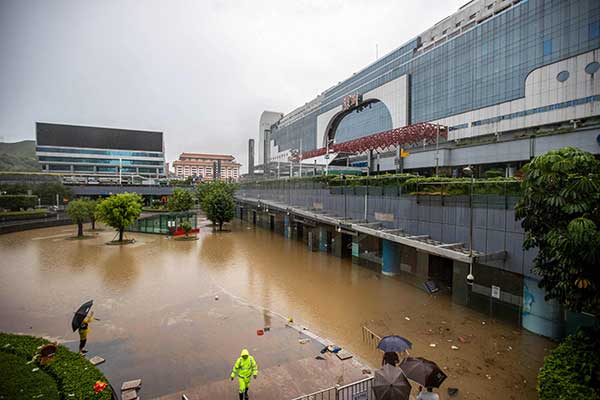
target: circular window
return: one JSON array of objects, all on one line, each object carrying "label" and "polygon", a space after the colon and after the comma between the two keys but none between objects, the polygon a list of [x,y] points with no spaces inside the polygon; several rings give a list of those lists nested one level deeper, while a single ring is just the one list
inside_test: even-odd
[{"label": "circular window", "polygon": [[559,73],[556,78],[559,82],[564,82],[568,79],[570,75],[568,71],[564,70]]},{"label": "circular window", "polygon": [[585,68],[585,72],[591,75],[599,71],[600,69],[600,63],[596,61],[589,63]]}]

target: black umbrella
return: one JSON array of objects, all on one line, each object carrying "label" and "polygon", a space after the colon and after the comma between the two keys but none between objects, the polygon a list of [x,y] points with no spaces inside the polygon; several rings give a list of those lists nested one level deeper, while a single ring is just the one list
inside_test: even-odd
[{"label": "black umbrella", "polygon": [[73,331],[76,331],[81,325],[84,319],[85,319],[89,312],[93,304],[93,300],[91,300],[81,305],[74,315],[71,324]]},{"label": "black umbrella", "polygon": [[400,365],[400,367],[408,378],[427,388],[431,387],[434,388],[439,388],[447,376],[439,367],[435,362],[419,357],[414,358],[412,357],[407,357]]},{"label": "black umbrella", "polygon": [[412,343],[408,340],[402,337],[395,335],[390,336],[386,336],[380,340],[379,344],[378,344],[377,348],[385,352],[401,352],[406,350],[412,348]]},{"label": "black umbrella", "polygon": [[408,400],[411,392],[411,386],[401,370],[386,363],[381,369],[375,371],[375,375],[372,387],[376,400]]}]

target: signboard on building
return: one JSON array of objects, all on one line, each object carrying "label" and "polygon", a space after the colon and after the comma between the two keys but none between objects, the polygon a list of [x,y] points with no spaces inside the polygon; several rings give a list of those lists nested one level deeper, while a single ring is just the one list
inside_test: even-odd
[{"label": "signboard on building", "polygon": [[492,285],[491,288],[491,297],[493,298],[500,299],[500,287]]},{"label": "signboard on building", "polygon": [[344,97],[343,102],[343,110],[347,110],[357,106],[362,102],[362,95],[357,93],[357,94],[348,95]]}]

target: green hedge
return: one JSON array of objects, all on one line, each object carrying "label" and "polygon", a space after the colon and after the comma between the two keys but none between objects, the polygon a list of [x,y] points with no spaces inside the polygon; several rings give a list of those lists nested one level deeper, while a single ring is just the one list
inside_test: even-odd
[{"label": "green hedge", "polygon": [[[112,392],[109,387],[99,393],[94,393],[94,386],[96,381],[108,382],[104,375],[84,357],[67,349],[66,347],[59,345],[54,360],[43,366],[37,366],[53,378],[57,384],[60,395],[62,400],[85,399],[110,400]],[[0,351],[13,354],[31,361],[40,346],[50,343],[45,339],[28,336],[0,333]]]},{"label": "green hedge", "polygon": [[599,332],[580,330],[576,333],[569,336],[545,358],[544,363],[538,375],[538,391],[540,400],[568,400],[577,399],[600,400],[600,340],[598,336]]},{"label": "green hedge", "polygon": [[0,399],[33,399],[42,398],[45,400],[60,400],[58,389],[55,380],[49,375],[35,366],[28,363],[25,358],[12,354],[0,352]]},{"label": "green hedge", "polygon": [[0,208],[7,209],[14,211],[18,211],[22,209],[34,208],[36,205],[37,197],[32,195],[0,195]]},{"label": "green hedge", "polygon": [[[246,187],[264,189],[310,188],[315,184],[323,184],[329,187],[336,187],[345,186],[349,187],[362,186],[380,187],[385,186],[400,186],[403,193],[458,195],[468,195],[470,192],[471,178],[426,177],[409,174],[385,174],[373,176],[340,176],[324,175],[313,177],[309,177],[251,182],[240,184],[241,189]],[[520,180],[497,177],[485,179],[476,179],[473,186],[474,195],[490,194],[516,196],[520,195]]]}]

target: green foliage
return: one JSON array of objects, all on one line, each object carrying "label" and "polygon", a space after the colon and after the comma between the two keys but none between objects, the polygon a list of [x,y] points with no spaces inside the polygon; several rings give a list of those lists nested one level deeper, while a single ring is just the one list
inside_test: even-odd
[{"label": "green foliage", "polygon": [[175,188],[173,192],[168,201],[167,207],[169,211],[178,212],[188,211],[194,207],[194,198],[191,191],[183,189]]},{"label": "green foliage", "polygon": [[24,195],[0,195],[0,208],[9,210],[14,211],[18,211],[22,209],[35,208],[37,200],[36,196]]},{"label": "green foliage", "polygon": [[59,400],[60,398],[56,383],[53,378],[42,370],[36,369],[36,365],[27,364],[28,359],[4,352],[0,352],[0,393],[0,399],[32,399],[39,398],[55,400]]},{"label": "green foliage", "polygon": [[[442,195],[469,195],[471,178],[426,177],[409,174],[383,174],[385,175],[367,176],[339,175],[324,175],[320,176],[251,182],[241,183],[240,188],[249,187],[267,190],[272,189],[289,189],[312,188],[316,186],[335,187],[349,187],[368,186],[372,187],[395,186],[400,188],[402,193]],[[486,179],[476,179],[474,185],[474,194],[517,195],[520,191],[519,181],[515,179],[497,177]]]},{"label": "green foliage", "polygon": [[97,219],[114,228],[119,232],[119,241],[123,241],[123,233],[126,227],[132,224],[138,218],[141,213],[142,205],[142,199],[139,195],[132,193],[124,193],[111,196],[103,200],[97,205],[96,214]]},{"label": "green foliage", "polygon": [[5,192],[5,194],[12,195],[19,195],[28,194],[28,190],[29,190],[33,189],[28,185],[24,184],[3,184],[5,185],[0,185],[0,192]]},{"label": "green foliage", "polygon": [[[111,400],[111,391],[109,387],[99,393],[94,393],[94,385],[96,381],[108,382],[105,376],[83,356],[72,352],[63,346],[59,346],[54,359],[45,365],[29,364],[29,368],[33,369],[35,365],[48,375],[53,378],[56,383],[61,399],[88,399]],[[38,347],[49,343],[47,340],[35,337],[0,333],[0,352],[12,354],[26,361],[32,360],[37,351]]]},{"label": "green foliage", "polygon": [[0,143],[0,171],[40,171],[41,168],[35,153],[35,140],[26,140],[21,142],[11,143]]},{"label": "green foliage", "polygon": [[203,183],[199,184],[196,189],[196,197],[199,201],[201,206],[203,201],[204,196],[213,190],[217,190],[219,189],[224,191],[228,193],[233,197],[234,194],[238,187],[238,185],[233,183],[229,183],[221,181],[210,181],[212,182]]},{"label": "green foliage", "polygon": [[179,225],[185,234],[187,236],[193,228],[191,223],[189,222],[191,221],[184,220]]},{"label": "green foliage", "polygon": [[78,237],[83,236],[83,223],[89,220],[93,214],[89,213],[91,209],[89,204],[90,202],[89,200],[81,199],[70,201],[65,210],[70,219],[78,225]]},{"label": "green foliage", "polygon": [[573,311],[586,311],[600,316],[600,212],[600,162],[591,154],[575,148],[564,148],[552,151],[531,161],[524,169],[525,177],[522,187],[522,196],[516,207],[516,219],[522,219],[521,224],[527,234],[524,244],[525,249],[538,247],[539,251],[534,261],[533,271],[541,276],[540,286],[546,290],[546,299],[555,299]]},{"label": "green foliage", "polygon": [[573,399],[600,400],[600,357],[600,340],[598,340],[598,332],[594,333],[581,330],[575,334],[568,337],[544,359],[544,363],[538,374],[538,391],[540,400],[569,400]]},{"label": "green foliage", "polygon": [[72,195],[70,189],[61,183],[57,182],[50,182],[37,185],[33,187],[33,193],[40,198],[41,204],[46,205],[56,205],[56,195],[59,194],[59,203],[62,204],[64,198],[68,198]]},{"label": "green foliage", "polygon": [[35,210],[19,211],[0,212],[0,218],[17,217],[25,217],[29,216],[38,218],[46,216],[47,213],[48,215],[48,210],[44,209],[33,209]]},{"label": "green foliage", "polygon": [[224,223],[232,220],[235,212],[235,205],[232,193],[220,186],[215,186],[203,194],[201,205],[203,210],[206,214],[208,219],[212,221],[215,224],[219,226],[219,230],[221,230]]}]

